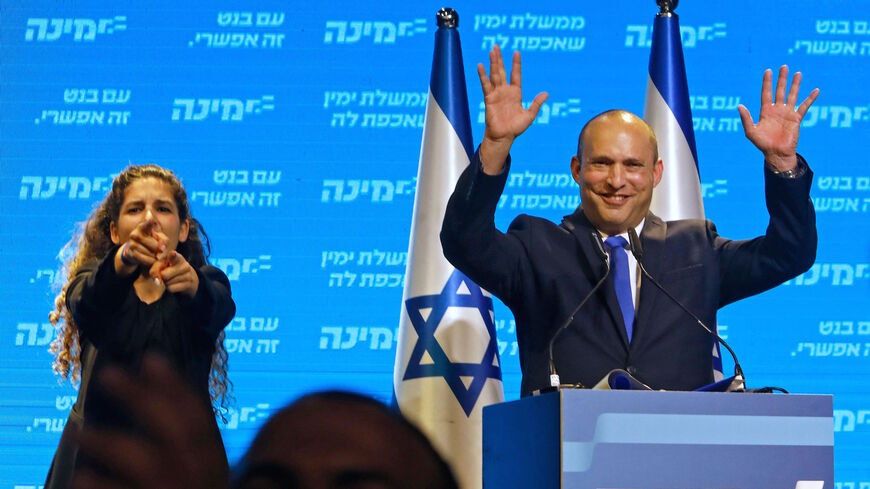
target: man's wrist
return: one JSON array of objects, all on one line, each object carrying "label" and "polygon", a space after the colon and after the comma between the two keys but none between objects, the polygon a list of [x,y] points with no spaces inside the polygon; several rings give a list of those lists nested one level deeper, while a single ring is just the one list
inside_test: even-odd
[{"label": "man's wrist", "polygon": [[783,173],[795,169],[798,165],[798,159],[796,153],[788,156],[769,156],[765,155],[765,164],[769,169],[775,173]]},{"label": "man's wrist", "polygon": [[484,172],[490,175],[499,175],[503,170],[512,144],[512,140],[508,141],[502,140],[492,140],[485,135],[479,149],[479,156],[482,168]]},{"label": "man's wrist", "polygon": [[801,157],[795,155],[795,164],[791,168],[783,169],[779,169],[782,167],[775,167],[766,160],[765,166],[775,175],[782,178],[794,179],[802,177],[807,171],[808,167]]}]

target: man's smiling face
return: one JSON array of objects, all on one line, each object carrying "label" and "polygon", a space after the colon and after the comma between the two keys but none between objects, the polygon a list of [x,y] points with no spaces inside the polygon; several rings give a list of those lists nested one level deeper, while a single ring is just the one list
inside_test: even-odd
[{"label": "man's smiling face", "polygon": [[656,142],[650,130],[641,119],[627,112],[615,112],[602,115],[590,122],[582,136],[581,154],[572,158],[572,175],[580,187],[583,211],[592,224],[608,235],[620,234],[629,228],[637,226],[646,215],[650,206],[653,188],[661,181],[663,166],[661,160],[657,160]]}]

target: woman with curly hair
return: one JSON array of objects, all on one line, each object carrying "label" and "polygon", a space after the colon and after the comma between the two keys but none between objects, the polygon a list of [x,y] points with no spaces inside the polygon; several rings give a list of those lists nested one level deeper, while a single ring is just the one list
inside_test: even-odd
[{"label": "woman with curly hair", "polygon": [[[55,300],[56,308],[49,316],[59,333],[50,350],[55,354],[54,370],[64,378],[81,385],[46,481],[45,488],[67,487],[74,469],[85,468],[96,474],[110,472],[112,467],[101,467],[79,452],[75,437],[77,429],[82,426],[140,431],[131,418],[96,379],[106,366],[119,365],[131,371],[137,371],[146,352],[162,354],[199,395],[222,416],[228,404],[227,353],[223,344],[224,328],[234,317],[235,308],[226,274],[207,263],[209,244],[207,236],[190,212],[186,193],[178,178],[170,171],[155,165],[129,166],[115,178],[110,193],[87,220],[79,237],[69,243],[77,249],[67,264],[67,282]],[[214,419],[214,433],[219,429]],[[214,470],[228,470],[225,465]]]}]

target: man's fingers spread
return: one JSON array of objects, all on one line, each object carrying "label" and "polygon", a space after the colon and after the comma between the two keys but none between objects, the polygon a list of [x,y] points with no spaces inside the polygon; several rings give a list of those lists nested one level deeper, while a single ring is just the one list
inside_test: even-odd
[{"label": "man's fingers spread", "polygon": [[786,104],[786,88],[788,73],[788,68],[785,64],[780,68],[777,83],[775,97],[775,104]]},{"label": "man's fingers spread", "polygon": [[800,84],[802,77],[801,72],[797,72],[793,77],[787,101],[787,105],[792,107],[797,104],[797,99],[799,91]]},{"label": "man's fingers spread", "polygon": [[808,110],[814,102],[818,97],[820,93],[820,89],[816,88],[810,94],[803,102],[798,108],[797,112],[802,118],[806,114]]},{"label": "man's fingers spread", "polygon": [[488,77],[487,77],[485,69],[483,64],[479,63],[477,66],[477,71],[480,79],[482,90],[485,97],[491,90],[491,84]]},{"label": "man's fingers spread", "polygon": [[512,70],[510,82],[511,86],[521,87],[521,57],[519,51],[514,51],[513,55]]},{"label": "man's fingers spread", "polygon": [[539,111],[544,102],[548,99],[548,92],[542,92],[537,95],[530,106],[529,111],[532,115],[532,119],[536,118]]},{"label": "man's fingers spread", "polygon": [[773,103],[772,94],[772,70],[768,69],[763,73],[763,78],[761,100],[761,106],[763,111],[768,105]]},{"label": "man's fingers spread", "polygon": [[501,78],[500,80],[499,66],[501,63],[500,52],[496,44],[490,52],[490,82],[495,86],[499,85]]},{"label": "man's fingers spread", "polygon": [[500,79],[503,83],[507,83],[507,75],[504,62],[502,54],[500,48],[497,44],[495,46],[498,50],[497,56],[499,73]]},{"label": "man's fingers spread", "polygon": [[744,105],[740,104],[738,107],[738,110],[744,130],[745,134],[748,138],[750,133],[754,128],[754,123],[750,112]]}]

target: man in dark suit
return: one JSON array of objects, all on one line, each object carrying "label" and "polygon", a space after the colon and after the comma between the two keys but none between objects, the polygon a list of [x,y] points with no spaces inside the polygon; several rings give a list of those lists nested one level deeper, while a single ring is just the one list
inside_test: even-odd
[{"label": "man in dark suit", "polygon": [[[654,389],[691,390],[712,382],[712,338],[685,312],[638,272],[636,259],[627,249],[629,227],[638,233],[644,251],[643,263],[652,277],[707,324],[714,325],[717,309],[736,300],[767,290],[807,270],[815,260],[816,241],[815,218],[809,194],[813,174],[796,151],[800,122],[819,92],[815,89],[800,106],[796,105],[801,75],[797,73],[787,94],[787,67],[781,67],[774,97],[771,70],[764,72],[761,115],[756,125],[745,106],[738,107],[747,137],[764,155],[766,200],[771,220],[765,236],[738,242],[719,237],[712,222],[700,220],[664,222],[649,211],[653,190],[664,172],[653,130],[641,119],[626,111],[608,111],[593,118],[581,131],[577,155],[572,157],[571,172],[580,189],[582,206],[558,224],[521,214],[504,234],[494,226],[495,209],[507,179],[512,141],[531,125],[548,94],[539,93],[527,111],[521,106],[520,55],[515,51],[509,84],[497,45],[490,54],[490,76],[478,65],[486,106],[485,136],[468,168],[462,173],[447,208],[441,236],[445,256],[461,271],[502,300],[515,314],[522,372],[522,396],[549,385],[549,342],[554,333],[606,272],[605,260],[609,259],[610,275],[569,327],[558,336],[553,355],[562,382],[594,386],[609,370],[621,367]],[[597,241],[603,238],[607,259]]]}]

